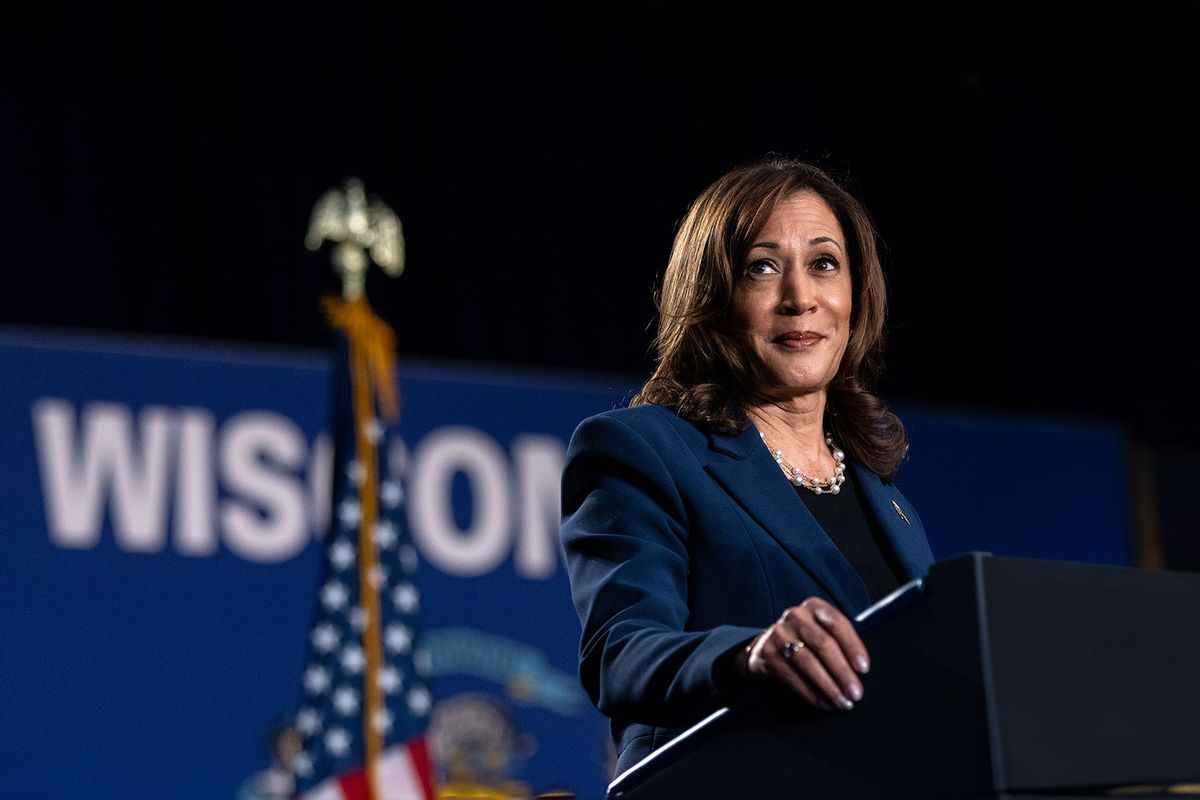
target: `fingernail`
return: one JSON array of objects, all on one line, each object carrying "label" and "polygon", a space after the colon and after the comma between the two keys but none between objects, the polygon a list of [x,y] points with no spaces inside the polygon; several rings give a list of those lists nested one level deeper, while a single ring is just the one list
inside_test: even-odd
[{"label": "fingernail", "polygon": [[869,670],[870,667],[868,659],[864,656],[860,655],[854,658],[855,665],[860,674],[866,674]]},{"label": "fingernail", "polygon": [[839,704],[842,708],[846,710],[850,710],[854,708],[854,703],[849,699],[843,696],[839,698]]},{"label": "fingernail", "polygon": [[861,700],[863,695],[863,690],[861,685],[857,683],[853,683],[849,686],[848,690],[851,697],[855,701]]}]

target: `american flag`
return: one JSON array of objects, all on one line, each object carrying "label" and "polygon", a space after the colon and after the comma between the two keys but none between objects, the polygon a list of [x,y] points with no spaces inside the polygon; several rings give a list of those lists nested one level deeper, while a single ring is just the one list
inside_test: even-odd
[{"label": "american flag", "polygon": [[333,374],[332,431],[335,442],[331,524],[324,543],[324,559],[303,681],[304,700],[293,722],[303,737],[303,750],[293,764],[298,798],[307,800],[433,800],[437,791],[425,735],[433,698],[427,682],[428,658],[421,648],[417,576],[418,558],[408,536],[402,484],[389,473],[387,453],[395,432],[397,409],[391,330],[360,300],[327,300],[326,309],[339,340]]}]

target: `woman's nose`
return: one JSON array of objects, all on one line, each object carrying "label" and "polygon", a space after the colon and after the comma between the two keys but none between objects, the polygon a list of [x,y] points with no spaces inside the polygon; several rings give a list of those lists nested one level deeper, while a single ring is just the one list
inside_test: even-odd
[{"label": "woman's nose", "polygon": [[809,310],[814,305],[812,281],[804,274],[793,274],[785,275],[780,284],[780,300],[778,308],[780,314],[797,315]]}]

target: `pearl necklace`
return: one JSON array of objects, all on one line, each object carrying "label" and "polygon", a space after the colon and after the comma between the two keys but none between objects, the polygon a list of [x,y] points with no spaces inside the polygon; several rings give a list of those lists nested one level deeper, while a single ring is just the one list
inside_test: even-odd
[{"label": "pearl necklace", "polygon": [[760,437],[784,472],[795,486],[807,488],[817,494],[838,494],[845,477],[844,452],[834,444],[829,433],[825,433],[825,442],[830,449],[836,462],[835,473],[824,479],[812,478],[804,474],[782,455],[782,451],[771,447],[760,431]]}]

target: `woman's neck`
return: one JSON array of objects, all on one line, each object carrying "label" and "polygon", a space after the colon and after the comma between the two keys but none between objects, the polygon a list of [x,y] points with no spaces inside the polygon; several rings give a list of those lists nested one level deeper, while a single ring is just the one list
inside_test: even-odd
[{"label": "woman's neck", "polygon": [[837,465],[825,439],[824,419],[825,405],[825,396],[813,396],[790,400],[785,402],[769,401],[750,404],[746,409],[747,415],[772,450],[781,450],[784,457],[807,474],[827,475]]}]

